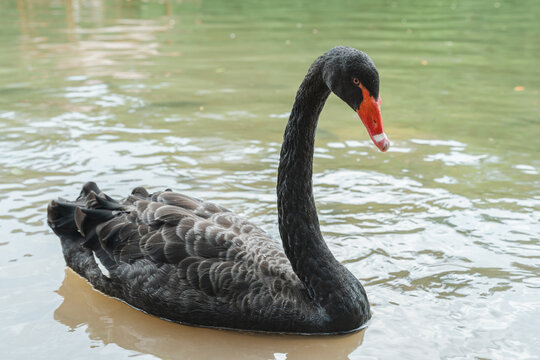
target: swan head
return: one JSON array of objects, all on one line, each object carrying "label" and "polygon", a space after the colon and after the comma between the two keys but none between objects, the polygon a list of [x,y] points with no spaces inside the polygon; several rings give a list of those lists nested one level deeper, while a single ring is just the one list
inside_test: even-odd
[{"label": "swan head", "polygon": [[323,65],[322,72],[323,79],[330,90],[350,106],[359,116],[366,128],[370,137],[379,150],[383,152],[387,151],[390,145],[390,142],[383,129],[381,112],[380,110],[381,102],[379,91],[379,74],[372,60],[364,53],[356,49],[340,46],[331,49],[322,56]]}]

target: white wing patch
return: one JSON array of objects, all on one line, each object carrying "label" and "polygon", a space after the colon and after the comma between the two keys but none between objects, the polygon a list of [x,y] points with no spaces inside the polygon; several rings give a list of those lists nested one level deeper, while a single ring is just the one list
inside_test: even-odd
[{"label": "white wing patch", "polygon": [[110,278],[110,273],[107,268],[106,268],[95,254],[96,253],[92,252],[94,259],[100,270],[102,274],[108,278]]}]

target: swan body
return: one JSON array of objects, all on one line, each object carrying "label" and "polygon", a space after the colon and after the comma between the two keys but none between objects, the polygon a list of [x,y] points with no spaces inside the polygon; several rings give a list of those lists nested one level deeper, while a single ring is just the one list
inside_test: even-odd
[{"label": "swan body", "polygon": [[374,143],[384,152],[390,144],[381,128],[378,72],[368,56],[355,49],[337,46],[320,57],[311,66],[299,90],[285,131],[277,182],[279,225],[281,241],[277,241],[249,221],[218,205],[167,190],[150,194],[143,188],[135,188],[124,201],[117,201],[106,195],[92,182],[86,183],[76,201],[54,200],[48,206],[48,224],[60,238],[67,265],[90,282],[95,288],[148,313],[173,321],[194,325],[256,331],[311,334],[346,333],[360,329],[370,319],[370,308],[365,291],[359,281],[333,257],[320,232],[312,191],[312,170],[313,148],[317,119],[331,90],[358,112]]}]

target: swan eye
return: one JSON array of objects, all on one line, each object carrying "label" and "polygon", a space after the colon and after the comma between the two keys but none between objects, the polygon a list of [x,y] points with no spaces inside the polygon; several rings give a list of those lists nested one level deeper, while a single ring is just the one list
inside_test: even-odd
[{"label": "swan eye", "polygon": [[353,82],[355,85],[359,85],[360,84],[360,80],[357,78],[353,78]]}]

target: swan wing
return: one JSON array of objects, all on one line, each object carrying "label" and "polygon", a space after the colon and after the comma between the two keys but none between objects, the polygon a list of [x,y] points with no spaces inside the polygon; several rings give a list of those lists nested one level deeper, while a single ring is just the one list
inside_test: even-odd
[{"label": "swan wing", "polygon": [[126,265],[144,260],[164,269],[177,272],[184,285],[212,296],[224,296],[230,294],[238,294],[254,286],[269,288],[283,292],[287,286],[298,282],[282,249],[282,245],[253,224],[218,205],[171,191],[163,191],[150,194],[143,188],[137,188],[121,203],[104,194],[93,182],[84,186],[78,199],[74,203],[57,201],[51,206],[57,211],[49,209],[49,223],[56,232],[60,232],[62,223],[70,223],[56,214],[61,206],[71,208],[76,229],[71,232],[77,232],[82,239],[83,246],[93,251],[94,255],[113,277],[116,269],[120,267],[126,272]]}]

